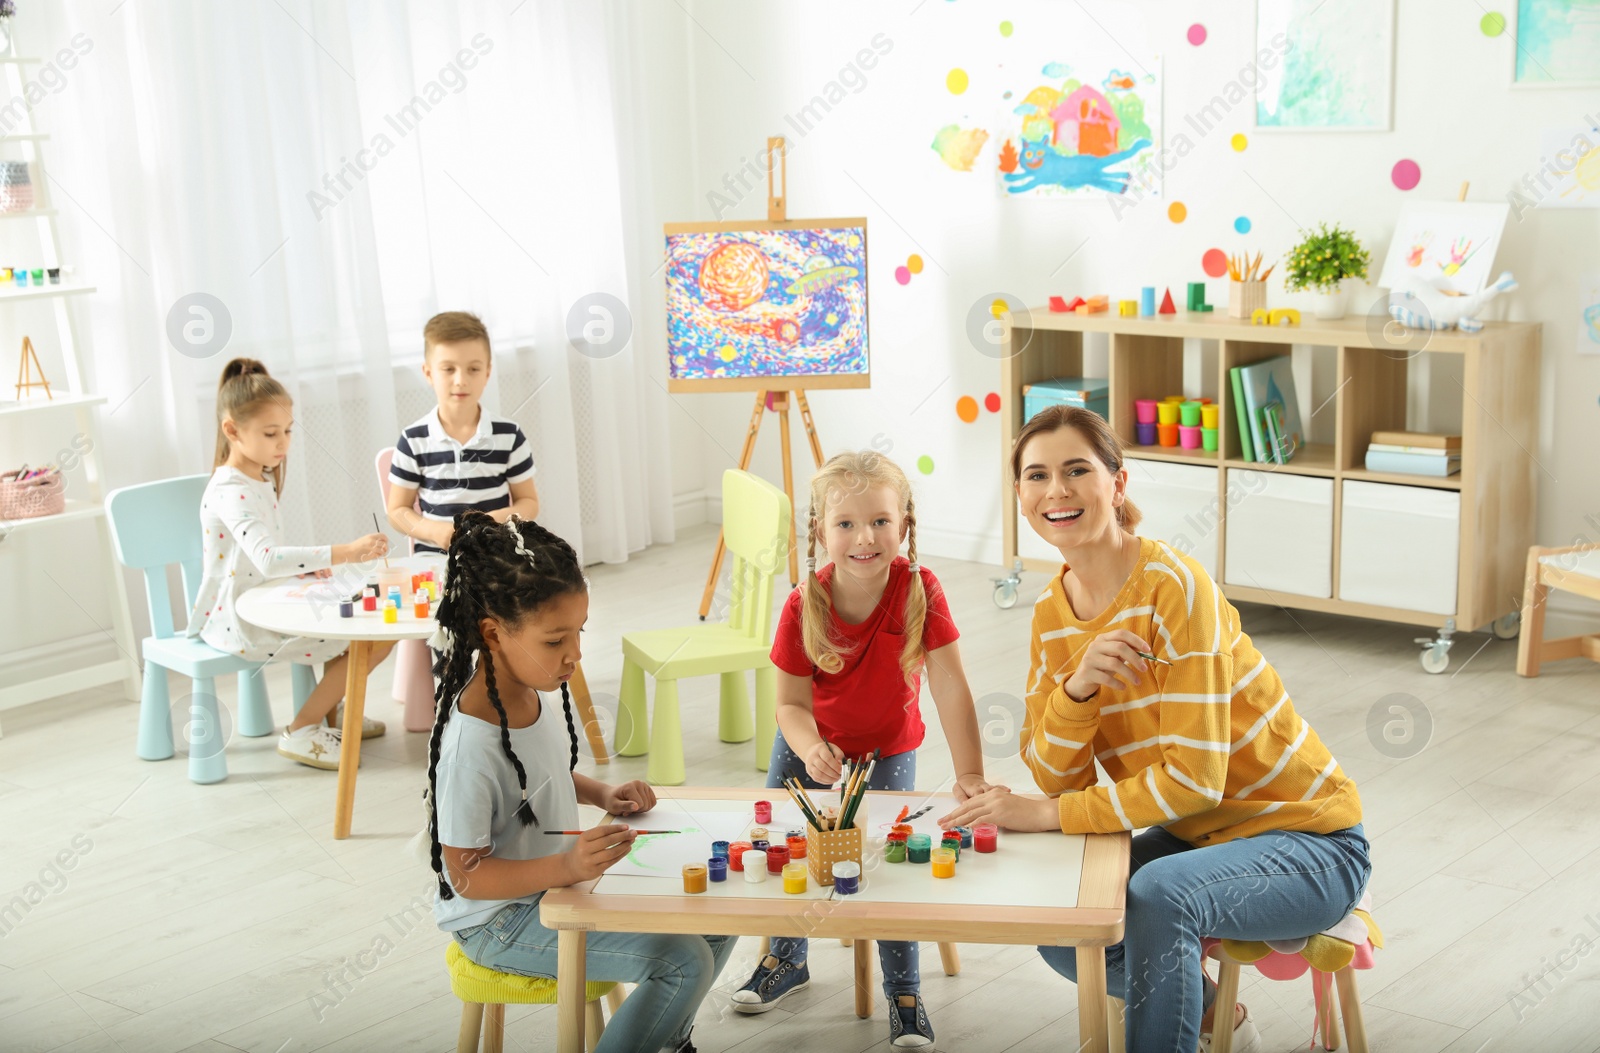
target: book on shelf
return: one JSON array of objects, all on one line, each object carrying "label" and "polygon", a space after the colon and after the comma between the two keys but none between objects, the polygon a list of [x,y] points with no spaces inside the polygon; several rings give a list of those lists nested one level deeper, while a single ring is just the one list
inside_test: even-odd
[{"label": "book on shelf", "polygon": [[1304,445],[1304,433],[1300,420],[1290,357],[1285,354],[1239,367],[1239,380],[1246,416],[1241,428],[1249,431],[1256,461],[1273,462],[1272,450],[1263,427],[1261,409],[1270,402],[1277,402],[1282,408],[1282,441],[1290,451]]},{"label": "book on shelf", "polygon": [[1229,370],[1232,395],[1237,419],[1242,461],[1253,462],[1257,459],[1252,442],[1249,415],[1244,398],[1241,370],[1238,366]]},{"label": "book on shelf", "polygon": [[1424,447],[1431,449],[1459,451],[1461,444],[1461,436],[1391,430],[1374,432],[1368,442],[1381,446]]},{"label": "book on shelf", "polygon": [[1369,449],[1365,458],[1365,467],[1368,471],[1418,475],[1436,477],[1445,477],[1459,473],[1461,465],[1461,457],[1455,454],[1444,457],[1422,454],[1383,452]]},{"label": "book on shelf", "polygon": [[1451,456],[1460,457],[1460,449],[1454,450],[1422,446],[1371,443],[1368,447],[1369,452],[1414,454],[1418,455],[1441,457]]},{"label": "book on shelf", "polygon": [[1264,459],[1280,465],[1287,464],[1298,450],[1299,446],[1296,436],[1290,433],[1287,428],[1284,409],[1281,403],[1276,400],[1272,400],[1262,407],[1261,415],[1268,442],[1267,455]]}]

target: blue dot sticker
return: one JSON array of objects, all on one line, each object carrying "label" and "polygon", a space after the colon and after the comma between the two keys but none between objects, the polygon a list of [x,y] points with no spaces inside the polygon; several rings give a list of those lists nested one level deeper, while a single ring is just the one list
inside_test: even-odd
[{"label": "blue dot sticker", "polygon": [[1248,217],[1240,216],[1234,222],[1234,228],[1238,234],[1248,234],[1252,228],[1252,224]]}]

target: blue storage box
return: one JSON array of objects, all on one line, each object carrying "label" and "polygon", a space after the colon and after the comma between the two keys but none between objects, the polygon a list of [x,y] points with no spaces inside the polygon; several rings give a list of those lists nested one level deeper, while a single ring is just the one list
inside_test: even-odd
[{"label": "blue storage box", "polygon": [[1090,409],[1109,421],[1109,380],[1104,378],[1068,377],[1034,382],[1023,387],[1023,424],[1039,411],[1051,406],[1064,404]]}]

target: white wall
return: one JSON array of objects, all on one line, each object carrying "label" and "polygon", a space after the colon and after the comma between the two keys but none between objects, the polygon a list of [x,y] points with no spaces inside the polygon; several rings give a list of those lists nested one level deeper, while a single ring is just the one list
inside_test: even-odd
[{"label": "white wall", "polygon": [[[756,5],[734,0],[688,0],[688,15],[669,4],[629,8],[657,45],[659,70],[690,72],[687,94],[665,77],[652,81],[639,105],[667,112],[679,136],[662,139],[654,165],[681,192],[686,163],[692,200],[669,220],[718,219],[707,196],[760,151],[769,133],[789,136],[789,216],[869,217],[873,384],[869,391],[817,392],[810,397],[826,452],[885,443],[918,483],[924,552],[999,562],[1000,421],[986,412],[972,426],[956,420],[955,398],[995,390],[999,363],[975,350],[963,331],[969,306],[999,291],[1038,306],[1052,293],[1133,296],[1142,284],[1173,287],[1201,278],[1199,260],[1206,248],[1260,248],[1271,259],[1291,246],[1299,226],[1330,220],[1352,227],[1381,263],[1400,205],[1410,198],[1454,199],[1461,181],[1471,181],[1470,201],[1504,200],[1510,187],[1540,165],[1540,130],[1600,114],[1600,92],[1508,88],[1511,38],[1482,36],[1477,7],[1440,0],[1401,0],[1398,17],[1394,131],[1368,134],[1257,134],[1246,101],[1204,136],[1184,121],[1250,64],[1253,48],[1253,5],[1011,3],[997,5],[929,0],[915,6],[828,2]],[[992,182],[993,140],[971,173],[952,172],[929,149],[935,130],[947,123],[992,125],[1000,104],[990,72],[1011,45],[1053,39],[1125,56],[1122,46],[1163,56],[1166,144],[1185,131],[1193,148],[1168,170],[1161,195],[1116,215],[1107,203],[1000,199]],[[1498,260],[1523,282],[1502,317],[1545,322],[1543,424],[1528,470],[1540,473],[1539,540],[1547,545],[1600,537],[1600,488],[1591,461],[1600,418],[1600,359],[1575,355],[1577,273],[1600,270],[1600,210],[1530,210],[1509,223]],[[750,395],[677,396],[674,438],[699,445],[678,448],[675,462],[708,490],[738,454],[750,408]],[[880,32],[893,47],[806,135],[785,119],[822,93]],[[758,448],[754,468],[772,480],[781,478],[773,417]],[[1390,168],[1404,156],[1419,161],[1423,183],[1407,195],[1391,185]],[[732,220],[765,218],[765,183],[721,217]],[[928,263],[908,287],[895,284],[892,271],[914,251]],[[973,84],[959,100],[945,89],[945,74],[954,65],[968,69]],[[1188,45],[1184,32],[1199,17],[1210,35],[1202,47]],[[1174,225],[1165,212],[1172,199],[1185,202],[1190,218]],[[912,466],[925,453],[937,463],[933,476],[918,476]],[[1255,224],[1250,236],[1236,236],[1231,222],[1243,213]],[[804,476],[808,455],[796,421],[795,456]],[[1352,298],[1353,309],[1364,310],[1379,294],[1370,288]],[[1236,130],[1251,138],[1243,154],[1228,144]],[[1009,42],[996,31],[1002,17],[1016,26]],[[1210,301],[1223,302],[1223,283],[1211,282]],[[1276,289],[1273,302],[1292,305],[1297,298]],[[693,117],[686,129],[677,108],[688,105]],[[674,488],[693,489],[685,473]],[[686,415],[699,427],[675,426]]]}]

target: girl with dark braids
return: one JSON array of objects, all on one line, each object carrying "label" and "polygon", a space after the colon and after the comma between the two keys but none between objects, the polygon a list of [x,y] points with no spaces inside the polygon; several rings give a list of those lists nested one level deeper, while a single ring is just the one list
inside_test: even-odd
[{"label": "girl with dark braids", "polygon": [[[555,534],[515,516],[503,524],[482,512],[456,515],[436,638],[437,715],[430,741],[428,810],[432,868],[438,880],[435,918],[471,960],[488,968],[521,975],[555,977],[558,935],[539,921],[539,904],[545,890],[596,878],[629,853],[634,836],[624,824],[602,824],[576,837],[546,836],[545,830],[579,829],[579,803],[619,816],[645,813],[657,802],[652,789],[640,780],[612,787],[575,771],[579,751],[567,684],[580,658],[579,634],[588,614],[587,583],[573,548]],[[596,1048],[603,1053],[664,1049],[693,1053],[689,1035],[696,1011],[732,951],[732,936],[595,933],[588,940],[587,967],[590,980],[637,983]],[[562,716],[548,712],[540,693],[561,691]]]}]

